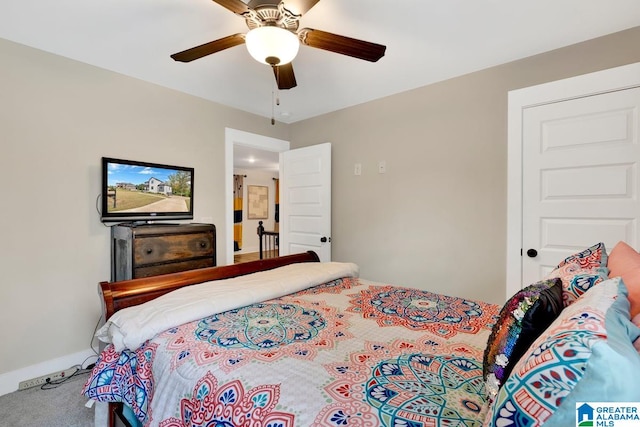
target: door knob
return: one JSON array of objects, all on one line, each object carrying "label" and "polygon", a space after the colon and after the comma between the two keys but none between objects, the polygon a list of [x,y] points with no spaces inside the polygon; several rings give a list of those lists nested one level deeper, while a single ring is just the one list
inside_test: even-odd
[{"label": "door knob", "polygon": [[528,249],[526,253],[527,253],[527,257],[528,256],[531,258],[535,258],[538,254],[537,250],[533,249]]}]

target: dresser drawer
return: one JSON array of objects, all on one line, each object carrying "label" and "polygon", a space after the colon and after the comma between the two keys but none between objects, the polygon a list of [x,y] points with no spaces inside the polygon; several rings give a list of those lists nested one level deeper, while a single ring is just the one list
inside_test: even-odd
[{"label": "dresser drawer", "polygon": [[167,262],[203,257],[213,257],[214,249],[213,233],[191,233],[189,234],[184,234],[157,236],[141,236],[135,240],[134,247],[134,261],[137,267],[142,265]]},{"label": "dresser drawer", "polygon": [[142,266],[135,268],[133,274],[133,278],[149,277],[158,275],[190,270],[215,266],[213,258],[206,258],[202,259],[196,259],[188,261],[176,262],[161,264]]}]

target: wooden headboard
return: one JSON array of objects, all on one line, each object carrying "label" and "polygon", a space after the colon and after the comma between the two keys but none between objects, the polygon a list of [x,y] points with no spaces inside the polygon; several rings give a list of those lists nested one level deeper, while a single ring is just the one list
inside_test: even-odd
[{"label": "wooden headboard", "polygon": [[156,298],[162,295],[182,287],[214,280],[219,280],[272,269],[290,264],[308,262],[320,262],[316,252],[309,251],[303,253],[224,266],[204,268],[200,269],[149,277],[116,282],[100,282],[100,292],[103,303],[103,312],[106,320],[119,310],[131,306],[138,305]]}]

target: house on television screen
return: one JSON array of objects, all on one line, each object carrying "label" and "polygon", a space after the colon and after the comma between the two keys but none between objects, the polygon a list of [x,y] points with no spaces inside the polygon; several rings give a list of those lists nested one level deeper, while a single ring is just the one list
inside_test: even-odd
[{"label": "house on television screen", "polygon": [[136,186],[134,184],[130,183],[117,183],[115,187],[125,189],[130,191],[134,191],[136,190]]},{"label": "house on television screen", "polygon": [[172,193],[172,187],[164,182],[153,177],[146,182],[146,191],[153,193],[161,193],[167,195],[165,196],[170,196]]}]

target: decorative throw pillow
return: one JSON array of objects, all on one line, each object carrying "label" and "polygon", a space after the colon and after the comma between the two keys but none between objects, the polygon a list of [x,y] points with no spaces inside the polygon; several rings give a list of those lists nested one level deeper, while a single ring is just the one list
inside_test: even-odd
[{"label": "decorative throw pillow", "polygon": [[619,277],[606,281],[593,288],[564,310],[552,324],[532,345],[526,353],[518,362],[489,409],[484,425],[497,426],[517,425],[555,427],[576,425],[576,402],[595,402],[606,401],[617,402],[640,401],[640,381],[630,380],[629,374],[640,372],[640,357],[631,343],[640,336],[640,329],[629,320],[629,303],[626,297],[626,288]]},{"label": "decorative throw pillow", "polygon": [[608,257],[604,243],[601,242],[568,257],[555,267],[558,268],[568,263],[576,263],[583,268],[589,268],[606,267]]},{"label": "decorative throw pillow", "polygon": [[552,271],[546,278],[549,279],[559,277],[562,281],[562,298],[564,307],[568,306],[592,287],[598,283],[608,279],[608,269],[605,267],[598,267],[586,268],[582,267],[576,262],[566,263]]},{"label": "decorative throw pillow", "polygon": [[518,292],[508,300],[501,310],[497,321],[494,325],[488,340],[483,359],[483,376],[485,381],[488,398],[493,401],[499,389],[509,375],[514,365],[526,351],[533,342],[556,318],[563,309],[562,298],[562,281],[556,277],[530,285]]},{"label": "decorative throw pillow", "polygon": [[610,269],[609,277],[621,277],[628,289],[630,305],[631,305],[630,312],[632,318],[640,313],[640,254],[630,246],[624,242],[618,242],[609,255],[607,267]]}]

